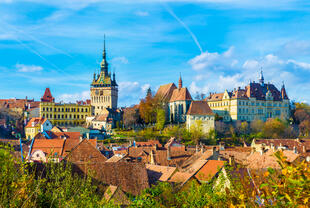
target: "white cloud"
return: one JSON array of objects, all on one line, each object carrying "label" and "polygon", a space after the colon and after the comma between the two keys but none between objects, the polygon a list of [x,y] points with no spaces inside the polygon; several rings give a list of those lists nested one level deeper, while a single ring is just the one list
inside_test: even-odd
[{"label": "white cloud", "polygon": [[119,85],[119,106],[129,106],[133,104],[138,104],[143,97],[145,97],[146,93],[146,91],[150,86],[151,85],[147,83],[145,84],[141,84],[137,82],[120,82]]},{"label": "white cloud", "polygon": [[18,71],[21,72],[36,72],[41,71],[44,69],[40,66],[32,65],[16,64],[15,66]]},{"label": "white cloud", "polygon": [[70,102],[75,103],[77,101],[83,100],[84,102],[86,99],[90,99],[90,91],[84,91],[80,93],[76,93],[70,94],[66,93],[59,96],[57,98],[58,101],[62,101],[66,103]]},{"label": "white cloud", "polygon": [[112,59],[113,64],[114,63],[117,63],[128,64],[128,59],[126,57],[122,56],[120,57],[116,57]]},{"label": "white cloud", "polygon": [[149,13],[146,11],[138,11],[134,13],[138,16],[139,16],[146,17],[144,16],[149,16]]},{"label": "white cloud", "polygon": [[221,54],[217,52],[211,53],[207,51],[195,57],[187,62],[191,65],[193,69],[198,71],[201,70],[205,69],[216,70],[223,70],[226,68],[230,67],[230,68],[235,66],[238,62],[239,61],[234,58],[234,47],[232,46],[226,51],[222,53]]},{"label": "white cloud", "polygon": [[266,84],[268,82],[275,84],[276,87],[280,88],[283,80],[285,82],[286,88],[291,100],[310,99],[304,92],[310,90],[310,86],[307,79],[310,75],[309,73],[310,69],[310,63],[302,62],[292,59],[287,59],[270,53],[264,56],[253,59],[250,58],[245,60],[240,59],[234,51],[234,47],[223,53],[216,52],[212,53],[206,52],[191,59],[189,63],[196,74],[193,75],[194,80],[189,87],[190,92],[196,94],[197,91],[208,94],[210,92],[222,92],[226,89],[230,91],[238,87],[244,88],[251,81],[258,81],[261,68],[263,69]]}]

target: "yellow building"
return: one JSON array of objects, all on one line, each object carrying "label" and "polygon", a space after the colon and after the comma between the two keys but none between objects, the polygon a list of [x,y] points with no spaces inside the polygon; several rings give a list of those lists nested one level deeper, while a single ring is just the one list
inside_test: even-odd
[{"label": "yellow building", "polygon": [[30,119],[25,127],[25,135],[28,140],[32,139],[40,132],[46,131],[50,131],[52,129],[52,125],[50,121],[48,119],[40,117],[35,117]]},{"label": "yellow building", "polygon": [[288,119],[290,115],[289,112],[289,102],[290,102],[285,90],[284,83],[280,92],[272,83],[265,84],[264,81],[263,75],[262,73],[260,78],[259,83],[252,82],[247,86],[243,89],[239,88],[229,92],[226,89],[224,93],[211,93],[206,99],[212,111],[222,117],[224,121],[234,121],[238,120],[247,121],[260,120],[265,121],[269,118],[275,118]]},{"label": "yellow building", "polygon": [[40,110],[40,117],[49,119],[53,125],[66,126],[70,126],[81,125],[85,123],[86,116],[87,117],[92,115],[90,101],[88,100],[85,102],[81,101],[76,103],[69,103],[65,104],[59,103],[55,103],[55,101],[51,94],[50,89],[46,88],[45,92],[42,98],[41,97]]}]

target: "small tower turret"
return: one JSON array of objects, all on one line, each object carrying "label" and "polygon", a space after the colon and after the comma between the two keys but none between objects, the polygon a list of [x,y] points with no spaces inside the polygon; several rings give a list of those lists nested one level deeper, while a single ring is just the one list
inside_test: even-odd
[{"label": "small tower turret", "polygon": [[181,89],[182,87],[182,81],[181,74],[180,72],[180,77],[178,83],[178,88]]},{"label": "small tower turret", "polygon": [[261,69],[260,77],[259,81],[262,86],[264,86],[264,79],[263,74],[263,70]]},{"label": "small tower turret", "polygon": [[281,90],[281,95],[282,99],[288,99],[288,98],[285,87],[284,82],[283,82]]}]

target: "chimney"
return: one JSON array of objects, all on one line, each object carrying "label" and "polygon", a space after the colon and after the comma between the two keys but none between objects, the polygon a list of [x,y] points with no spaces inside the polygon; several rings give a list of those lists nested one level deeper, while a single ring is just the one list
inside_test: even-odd
[{"label": "chimney", "polygon": [[202,143],[201,146],[201,153],[204,153],[204,147]]},{"label": "chimney", "polygon": [[214,155],[216,151],[216,147],[214,146],[212,149],[212,154]]},{"label": "chimney", "polygon": [[[82,136],[79,137],[80,143],[83,139]],[[65,138],[66,140],[66,137]]]},{"label": "chimney", "polygon": [[295,145],[293,148],[293,151],[296,155],[297,153],[297,149]]},{"label": "chimney", "polygon": [[274,151],[275,151],[275,147],[273,143],[271,143],[270,146],[271,146],[271,150]]},{"label": "chimney", "polygon": [[229,164],[230,166],[233,165],[234,161],[234,156],[229,156]]},{"label": "chimney", "polygon": [[170,146],[168,146],[167,149],[167,160],[171,160],[170,151]]},{"label": "chimney", "polygon": [[225,150],[225,146],[224,145],[225,143],[224,142],[220,142],[219,145],[219,150]]},{"label": "chimney", "polygon": [[263,150],[262,147],[259,151],[262,156],[263,154]]},{"label": "chimney", "polygon": [[303,153],[306,153],[306,146],[304,144],[303,149]]},{"label": "chimney", "polygon": [[196,153],[198,153],[198,145],[196,145]]}]

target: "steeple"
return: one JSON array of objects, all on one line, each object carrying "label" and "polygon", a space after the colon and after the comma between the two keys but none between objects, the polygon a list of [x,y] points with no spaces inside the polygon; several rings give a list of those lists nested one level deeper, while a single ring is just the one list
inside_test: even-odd
[{"label": "steeple", "polygon": [[260,77],[259,81],[262,86],[264,86],[264,82],[263,71],[261,67],[261,69]]},{"label": "steeple", "polygon": [[284,82],[283,82],[281,90],[281,95],[282,99],[288,99],[288,98],[285,87]]},{"label": "steeple", "polygon": [[178,88],[181,89],[182,87],[182,81],[181,74],[180,72],[180,77],[178,83]]},{"label": "steeple", "polygon": [[106,75],[108,72],[108,64],[106,58],[106,53],[105,38],[105,34],[104,37],[104,46],[102,58],[101,65],[100,63],[101,68],[101,72],[103,71]]}]

